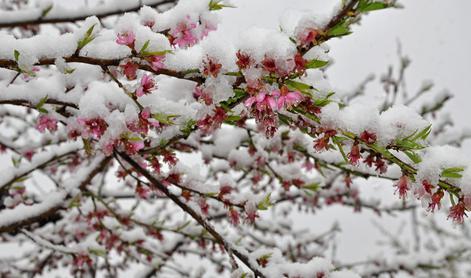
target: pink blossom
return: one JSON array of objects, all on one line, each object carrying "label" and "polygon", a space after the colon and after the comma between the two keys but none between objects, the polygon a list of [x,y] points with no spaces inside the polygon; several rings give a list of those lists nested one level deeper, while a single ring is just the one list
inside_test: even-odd
[{"label": "pink blossom", "polygon": [[144,108],[140,114],[143,119],[149,119],[151,116],[151,111],[149,107],[145,107],[147,108]]},{"label": "pink blossom", "polygon": [[140,140],[138,141],[129,141],[129,140],[124,142],[125,150],[127,154],[132,155],[136,154],[138,151],[144,148],[144,142]]},{"label": "pink blossom", "polygon": [[133,80],[137,78],[137,70],[139,69],[139,65],[135,63],[131,60],[129,60],[124,64],[120,65],[121,69],[122,67],[123,72],[125,75],[129,80]]},{"label": "pink blossom", "polygon": [[206,37],[211,31],[213,31],[217,30],[217,26],[214,25],[208,22],[207,21],[204,25],[204,27],[202,31],[202,37]]},{"label": "pink blossom", "polygon": [[216,78],[220,71],[222,66],[221,64],[216,62],[214,59],[208,58],[208,59],[204,61],[204,67],[203,74],[206,76],[210,76],[210,75]]},{"label": "pink blossom", "polygon": [[232,224],[235,226],[238,226],[240,223],[240,217],[239,213],[236,209],[232,208],[231,207],[228,214]]},{"label": "pink blossom", "polygon": [[312,43],[316,42],[316,39],[319,33],[320,32],[316,29],[312,28],[305,28],[303,31],[298,34],[297,38],[301,45],[306,46],[310,45]]},{"label": "pink blossom", "polygon": [[355,142],[352,147],[350,153],[348,154],[349,162],[353,165],[357,165],[361,157],[359,143],[357,142]]},{"label": "pink blossom", "polygon": [[431,196],[431,203],[429,204],[428,209],[432,212],[434,212],[435,208],[436,208],[440,209],[441,203],[441,199],[443,198],[444,194],[445,193],[441,190],[440,190],[436,192]]},{"label": "pink blossom", "polygon": [[452,218],[453,222],[457,224],[463,224],[464,220],[464,216],[467,216],[465,210],[466,210],[465,205],[463,201],[459,201],[457,204],[451,207],[449,213],[448,218]]},{"label": "pink blossom", "polygon": [[111,141],[105,143],[105,144],[102,150],[105,155],[108,156],[112,155],[113,152],[116,145],[116,141],[115,140],[111,140]]},{"label": "pink blossom", "polygon": [[138,185],[135,190],[136,193],[139,198],[144,199],[148,199],[150,197],[151,191],[148,187],[143,187],[145,186]]},{"label": "pink blossom", "polygon": [[36,129],[40,131],[41,132],[45,132],[46,128],[47,129],[51,132],[56,131],[57,129],[57,120],[47,115],[41,115],[38,119],[36,126]]},{"label": "pink blossom", "polygon": [[289,91],[289,89],[285,86],[284,86],[279,90],[274,90],[272,93],[273,96],[277,97],[277,103],[278,109],[282,109],[284,107],[289,108],[294,105],[295,105],[300,102],[303,98],[302,94],[300,92],[296,91]]},{"label": "pink blossom", "polygon": [[130,32],[125,32],[117,35],[116,43],[120,44],[121,45],[125,45],[131,48],[134,48],[135,36],[135,35],[132,31]]},{"label": "pink blossom", "polygon": [[407,197],[407,193],[410,188],[409,185],[409,180],[408,176],[404,175],[403,175],[395,186],[396,188],[396,192],[399,192],[399,197],[403,199],[404,199]]},{"label": "pink blossom", "polygon": [[103,135],[107,128],[107,123],[101,118],[94,118],[88,119],[82,118],[78,118],[77,121],[83,128],[82,135],[85,138],[92,137],[95,139],[99,139]]},{"label": "pink blossom", "polygon": [[205,117],[199,120],[197,123],[198,128],[205,134],[209,134],[213,132],[214,130],[218,129],[227,117],[226,111],[222,108],[218,107],[214,109],[214,114],[212,115],[208,115]]},{"label": "pink blossom", "polygon": [[206,105],[210,105],[214,102],[213,101],[211,94],[209,90],[204,88],[201,86],[196,86],[194,90],[193,95],[195,99],[202,100]]},{"label": "pink blossom", "polygon": [[35,153],[35,151],[33,150],[26,150],[23,154],[24,157],[29,161],[31,161]]},{"label": "pink blossom", "polygon": [[139,88],[137,89],[136,94],[137,97],[141,97],[146,94],[150,93],[150,91],[154,88],[155,84],[154,80],[152,79],[150,75],[145,74],[142,78],[140,84]]},{"label": "pink blossom", "polygon": [[376,134],[372,132],[366,130],[361,133],[360,138],[362,141],[368,144],[372,144],[376,142],[377,138]]},{"label": "pink blossom", "polygon": [[165,56],[163,55],[154,55],[147,58],[147,61],[151,64],[151,68],[155,71],[165,68],[164,62],[165,60]]},{"label": "pink blossom", "polygon": [[261,92],[255,96],[249,97],[244,103],[246,107],[252,107],[254,103],[256,104],[256,108],[260,111],[268,109],[275,110],[277,106],[276,102],[274,97],[265,92]]},{"label": "pink blossom", "polygon": [[239,50],[236,54],[237,58],[237,63],[236,61],[237,66],[241,69],[245,69],[249,67],[254,62],[252,58],[248,54],[244,53]]},{"label": "pink blossom", "polygon": [[197,26],[196,22],[192,22],[189,16],[188,17],[187,15],[186,20],[182,21],[177,24],[176,28],[172,29],[169,33],[172,37],[171,40],[172,44],[176,45],[180,47],[186,47],[191,46],[197,43],[198,39],[197,38],[193,33],[193,31]]}]

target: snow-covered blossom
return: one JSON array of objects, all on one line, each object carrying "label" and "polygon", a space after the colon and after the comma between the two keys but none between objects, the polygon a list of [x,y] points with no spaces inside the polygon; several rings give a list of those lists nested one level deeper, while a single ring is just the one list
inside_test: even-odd
[{"label": "snow-covered blossom", "polygon": [[197,43],[198,39],[194,33],[194,31],[197,27],[197,23],[192,21],[192,20],[188,15],[184,20],[180,21],[176,26],[176,27],[171,29],[169,33],[172,37],[172,43],[180,47],[186,47],[191,46]]},{"label": "snow-covered blossom", "polygon": [[407,196],[408,192],[410,189],[410,181],[408,176],[406,175],[402,175],[401,177],[395,185],[396,189],[396,192],[398,192],[400,198],[405,199]]},{"label": "snow-covered blossom", "polygon": [[122,68],[124,74],[129,80],[133,80],[137,78],[137,70],[139,69],[139,65],[131,60],[128,60],[127,62],[119,66]]},{"label": "snow-covered blossom", "polygon": [[282,86],[280,90],[274,90],[271,94],[277,98],[277,108],[280,109],[285,108],[289,108],[295,105],[300,102],[303,98],[302,94],[298,91],[289,91],[289,90],[286,86]]},{"label": "snow-covered blossom", "polygon": [[135,38],[136,40],[135,34],[132,32],[126,32],[117,35],[116,43],[120,44],[121,45],[125,45],[132,49],[134,48]]},{"label": "snow-covered blossom", "polygon": [[452,219],[454,223],[459,224],[463,224],[464,220],[464,216],[467,216],[466,211],[465,213],[466,209],[464,202],[463,201],[459,201],[458,203],[451,207],[449,212],[448,217]]},{"label": "snow-covered blossom", "polygon": [[36,127],[40,132],[45,132],[47,128],[50,132],[53,132],[57,130],[57,120],[54,118],[48,115],[42,115],[38,118],[37,122]]},{"label": "snow-covered blossom", "polygon": [[144,74],[141,79],[140,84],[140,85],[136,91],[136,95],[137,97],[141,97],[146,94],[148,94],[153,90],[155,86],[155,82],[153,78],[150,75]]}]

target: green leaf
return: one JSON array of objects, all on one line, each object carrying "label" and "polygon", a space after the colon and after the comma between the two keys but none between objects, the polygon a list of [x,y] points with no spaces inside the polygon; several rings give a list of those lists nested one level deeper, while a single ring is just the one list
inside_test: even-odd
[{"label": "green leaf", "polygon": [[228,115],[224,122],[230,124],[236,124],[241,118],[240,116],[236,115],[230,115],[229,117]]},{"label": "green leaf", "polygon": [[224,4],[220,3],[224,1],[218,0],[211,0],[209,4],[209,10],[211,11],[220,10],[227,7],[228,8],[235,8],[235,6]]},{"label": "green leaf", "polygon": [[141,53],[141,54],[145,52],[149,46],[150,42],[150,40],[147,40],[144,44],[139,53]]},{"label": "green leaf", "polygon": [[463,176],[460,173],[464,171],[464,168],[462,167],[450,167],[452,168],[447,168],[442,171],[441,176],[441,177],[450,178],[460,178]]},{"label": "green leaf", "polygon": [[247,93],[242,89],[237,88],[235,89],[234,90],[234,96],[225,101],[220,104],[226,111],[230,110],[230,107],[235,104],[239,102],[247,96]]},{"label": "green leaf", "polygon": [[89,156],[93,155],[93,149],[91,141],[88,139],[82,138],[83,143],[86,154]]},{"label": "green leaf", "polygon": [[308,61],[306,65],[306,68],[310,69],[314,69],[323,67],[329,63],[328,61],[325,61],[313,59],[313,60]]},{"label": "green leaf", "polygon": [[91,254],[101,257],[106,257],[107,253],[106,250],[94,248],[89,248],[88,250],[90,254]]},{"label": "green leaf", "polygon": [[373,1],[371,2],[367,0],[361,0],[358,6],[357,11],[364,13],[376,10],[384,9],[389,7],[389,5],[383,2],[379,2]]},{"label": "green leaf", "polygon": [[16,62],[18,62],[19,61],[20,53],[19,51],[15,49],[14,52],[14,57]]},{"label": "green leaf", "polygon": [[414,141],[419,139],[422,140],[426,140],[429,135],[431,131],[432,125],[430,125],[428,126],[414,136],[413,139]]},{"label": "green leaf", "polygon": [[179,115],[168,114],[160,113],[155,113],[151,116],[160,123],[167,125],[172,125],[174,124],[173,119],[179,117]]},{"label": "green leaf", "polygon": [[320,185],[317,183],[312,183],[307,185],[306,185],[301,188],[314,192],[316,192],[320,189]]},{"label": "green leaf", "polygon": [[76,196],[72,199],[68,205],[69,208],[79,207],[80,205],[80,195],[78,195]]},{"label": "green leaf", "polygon": [[84,38],[79,41],[78,44],[78,50],[82,49],[84,47],[94,39],[94,37],[92,35],[94,29],[96,24],[93,24],[87,31]]},{"label": "green leaf", "polygon": [[41,18],[44,18],[52,9],[53,8],[53,4],[51,4],[48,6],[42,11]]},{"label": "green leaf", "polygon": [[299,91],[304,94],[309,96],[313,96],[311,94],[311,90],[314,89],[313,87],[307,84],[300,82],[291,80],[287,80],[286,82],[285,80],[285,84],[288,88],[289,89],[295,91]]},{"label": "green leaf", "polygon": [[25,176],[23,177],[18,178],[12,183],[19,183],[25,181],[29,179],[29,176]]},{"label": "green leaf", "polygon": [[47,102],[48,96],[44,96],[46,97],[41,98],[37,105],[35,107],[40,113],[47,114],[48,112],[49,111],[44,108],[43,107],[46,102]]},{"label": "green leaf", "polygon": [[187,121],[184,126],[181,130],[184,135],[187,136],[194,130],[196,123],[196,121],[192,119],[191,119]]},{"label": "green leaf", "polygon": [[139,142],[143,140],[143,139],[137,136],[130,136],[132,137],[128,137],[127,140],[133,142]]},{"label": "green leaf", "polygon": [[66,68],[64,72],[66,74],[72,74],[75,70],[75,68]]},{"label": "green leaf", "polygon": [[17,157],[19,158],[12,157],[11,159],[12,163],[15,168],[18,168],[21,162],[22,158],[23,157]]},{"label": "green leaf", "polygon": [[259,204],[258,202],[257,208],[260,210],[267,210],[271,205],[272,207],[272,204],[270,200],[270,197],[271,193],[269,193]]},{"label": "green leaf", "polygon": [[315,106],[321,107],[325,106],[333,101],[330,100],[330,97],[334,95],[336,93],[330,92],[332,93],[329,93],[326,97],[317,99],[314,102]]},{"label": "green leaf", "polygon": [[140,52],[140,55],[145,57],[152,56],[163,56],[167,54],[171,54],[175,53],[171,50],[152,51],[145,51],[147,50]]},{"label": "green leaf", "polygon": [[351,33],[350,31],[349,24],[347,21],[344,20],[342,21],[330,29],[327,33],[328,36],[331,37],[338,37],[347,35]]},{"label": "green leaf", "polygon": [[239,71],[237,72],[228,72],[223,75],[231,76],[240,77],[242,76],[242,73]]},{"label": "green leaf", "polygon": [[333,142],[337,145],[338,149],[340,152],[343,158],[346,163],[349,163],[349,161],[346,155],[342,146],[342,143],[335,140],[335,136],[333,139]]},{"label": "green leaf", "polygon": [[409,158],[412,161],[416,164],[420,163],[422,160],[421,158],[416,152],[412,151],[404,151],[404,152]]}]

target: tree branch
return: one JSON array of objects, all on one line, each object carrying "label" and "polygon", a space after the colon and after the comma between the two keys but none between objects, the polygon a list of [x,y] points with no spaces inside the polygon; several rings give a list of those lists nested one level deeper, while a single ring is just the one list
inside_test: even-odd
[{"label": "tree branch", "polygon": [[[79,21],[84,20],[88,17],[95,16],[100,19],[107,17],[121,14],[131,12],[135,12],[140,10],[144,5],[138,0],[137,5],[124,9],[117,8],[97,13],[92,11],[74,16],[70,17],[62,17],[58,16],[54,17],[47,17],[41,16],[37,18],[31,19],[30,18],[26,19],[19,18],[15,20],[7,22],[7,21],[0,20],[0,28],[4,28],[23,27],[29,25],[51,24],[62,23],[67,23]],[[156,7],[168,4],[174,4],[178,0],[152,0],[146,5],[152,7]]]}]

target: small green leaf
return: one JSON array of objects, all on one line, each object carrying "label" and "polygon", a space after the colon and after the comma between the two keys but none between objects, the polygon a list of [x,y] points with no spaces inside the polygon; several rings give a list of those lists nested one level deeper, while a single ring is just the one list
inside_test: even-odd
[{"label": "small green leaf", "polygon": [[320,189],[320,185],[317,183],[312,183],[307,185],[306,185],[301,188],[314,192],[316,192]]},{"label": "small green leaf", "polygon": [[14,183],[19,183],[25,181],[29,179],[29,176],[23,176],[25,177],[21,177],[15,180],[14,179]]},{"label": "small green leaf", "polygon": [[23,157],[17,157],[19,158],[12,157],[11,159],[12,163],[15,168],[18,168],[19,164],[20,165],[22,158]]},{"label": "small green leaf", "polygon": [[78,44],[78,48],[79,50],[86,46],[89,43],[95,38],[92,36],[94,28],[96,24],[93,24],[87,31],[84,38],[79,41]]},{"label": "small green leaf", "polygon": [[144,57],[153,56],[163,56],[167,54],[171,54],[175,53],[171,50],[153,51],[145,51],[147,50],[140,52],[140,55]]},{"label": "small green leaf", "polygon": [[242,76],[242,73],[239,71],[237,72],[228,72],[223,75],[231,76],[240,77]]},{"label": "small green leaf", "polygon": [[258,203],[257,208],[260,210],[267,210],[271,205],[272,207],[272,204],[270,200],[270,195],[272,194],[268,194],[262,201]]},{"label": "small green leaf", "polygon": [[41,18],[43,18],[49,14],[49,13],[52,9],[53,8],[53,4],[51,4],[48,6],[42,11]]},{"label": "small green leaf", "polygon": [[228,8],[235,8],[235,6],[224,4],[220,3],[224,1],[218,0],[211,0],[209,4],[209,10],[211,11],[220,10],[227,7]]},{"label": "small green leaf", "polygon": [[314,69],[323,67],[329,63],[328,61],[325,61],[313,59],[313,60],[308,61],[306,65],[306,68],[310,69]]},{"label": "small green leaf", "polygon": [[460,178],[463,176],[460,173],[464,171],[464,168],[462,167],[450,167],[452,168],[447,168],[442,171],[441,176],[447,178]]},{"label": "small green leaf", "polygon": [[379,2],[373,1],[371,2],[367,0],[361,0],[359,4],[358,5],[357,11],[364,13],[376,10],[384,9],[389,7],[389,5],[383,2]]},{"label": "small green leaf", "polygon": [[234,125],[235,124],[240,120],[241,120],[241,117],[237,115],[230,115],[229,117],[228,115],[224,121],[226,123]]},{"label": "small green leaf", "polygon": [[420,163],[422,160],[421,158],[416,152],[412,151],[404,151],[404,152],[409,158],[412,161],[416,164]]},{"label": "small green leaf", "polygon": [[141,54],[145,52],[149,46],[150,42],[150,40],[147,40],[144,44],[139,53],[141,53]]},{"label": "small green leaf", "polygon": [[338,37],[347,35],[351,33],[349,26],[349,24],[347,21],[343,20],[328,31],[327,34],[330,37]]},{"label": "small green leaf", "polygon": [[86,154],[89,156],[93,155],[93,148],[91,143],[89,139],[82,138],[83,143]]},{"label": "small green leaf", "polygon": [[34,107],[38,109],[43,107],[46,102],[47,102],[48,98],[47,94],[45,97],[41,98],[37,105]]},{"label": "small green leaf", "polygon": [[80,205],[80,195],[78,195],[74,197],[70,202],[68,206],[70,208],[79,207]]},{"label": "small green leaf", "polygon": [[72,74],[75,70],[75,68],[66,68],[64,72],[66,74]]},{"label": "small green leaf", "polygon": [[89,248],[88,250],[90,254],[92,254],[96,256],[102,257],[106,257],[107,253],[106,254],[106,250],[94,248]]},{"label": "small green leaf", "polygon": [[323,107],[331,103],[333,101],[329,99],[331,98],[330,97],[335,94],[334,93],[330,93],[325,97],[316,99],[314,102],[314,105],[319,107]]},{"label": "small green leaf", "polygon": [[19,51],[15,49],[14,52],[14,57],[16,62],[18,62],[19,61],[20,53]]},{"label": "small green leaf", "polygon": [[181,130],[182,133],[186,136],[187,136],[194,130],[196,123],[196,121],[192,119],[191,119],[187,121],[184,126]]},{"label": "small green leaf", "polygon": [[314,89],[312,86],[301,82],[291,80],[287,80],[286,82],[285,80],[285,84],[288,88],[289,89],[295,91],[299,91],[304,94],[309,96],[313,96],[311,94],[311,90]]},{"label": "small green leaf", "polygon": [[173,119],[179,117],[179,115],[168,114],[160,113],[155,113],[151,116],[160,123],[167,125],[172,125],[174,124]]}]

